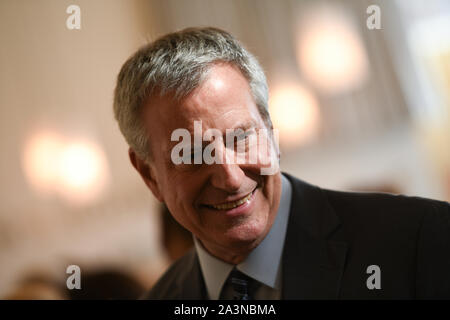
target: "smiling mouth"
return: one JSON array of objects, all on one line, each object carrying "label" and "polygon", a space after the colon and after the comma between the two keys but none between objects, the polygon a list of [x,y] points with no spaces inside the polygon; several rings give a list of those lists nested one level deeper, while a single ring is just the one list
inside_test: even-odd
[{"label": "smiling mouth", "polygon": [[205,205],[208,207],[217,210],[229,210],[237,207],[249,201],[256,189],[254,190],[244,197],[235,201],[225,203],[216,205]]}]

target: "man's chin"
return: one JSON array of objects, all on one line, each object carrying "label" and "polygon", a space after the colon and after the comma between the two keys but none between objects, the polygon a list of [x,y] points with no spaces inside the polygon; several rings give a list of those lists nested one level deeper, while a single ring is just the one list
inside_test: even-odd
[{"label": "man's chin", "polygon": [[243,250],[243,251],[255,248],[259,243],[263,240],[267,233],[266,228],[262,227],[258,228],[244,226],[240,226],[237,228],[233,228],[226,231],[223,235],[223,243],[227,243],[229,248],[233,248],[238,251]]}]

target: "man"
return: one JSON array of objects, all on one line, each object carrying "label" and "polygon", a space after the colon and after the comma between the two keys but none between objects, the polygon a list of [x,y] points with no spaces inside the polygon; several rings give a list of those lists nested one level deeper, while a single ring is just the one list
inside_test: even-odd
[{"label": "man", "polygon": [[[267,174],[264,170],[276,163],[278,154],[275,136],[267,109],[268,91],[265,76],[256,59],[241,46],[231,35],[215,28],[191,28],[176,33],[171,33],[142,48],[125,63],[118,77],[113,109],[120,128],[130,146],[128,157],[157,200],[164,202],[176,220],[193,234],[196,248],[174,263],[147,295],[149,299],[352,299],[352,298],[450,298],[450,210],[449,203],[387,194],[360,194],[327,190],[306,183],[287,174],[281,174],[278,169]],[[230,132],[238,131],[245,134],[234,135],[244,143],[244,160],[256,149],[256,161],[234,161],[242,150],[224,143]],[[216,161],[207,161],[205,142],[214,141]],[[179,145],[190,141],[192,134],[196,142],[193,148]],[[186,132],[189,141],[179,141]],[[200,148],[196,137],[200,129]],[[268,141],[269,148],[260,148]]]}]

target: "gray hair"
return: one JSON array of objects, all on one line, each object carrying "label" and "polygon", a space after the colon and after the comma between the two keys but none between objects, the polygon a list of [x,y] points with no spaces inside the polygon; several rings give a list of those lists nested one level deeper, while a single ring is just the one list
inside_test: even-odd
[{"label": "gray hair", "polygon": [[152,95],[158,93],[162,96],[170,92],[176,100],[180,100],[200,85],[205,78],[210,66],[215,63],[222,62],[229,63],[237,67],[248,81],[253,97],[260,113],[267,127],[271,129],[272,125],[268,111],[268,88],[266,78],[262,69],[255,57],[251,54],[230,34],[217,28],[208,27],[204,28],[189,28],[176,32],[168,34],[142,47],[125,62],[118,76],[114,96],[114,114],[121,131],[129,145],[143,161],[151,158],[148,135],[141,120],[142,106],[146,99]]}]

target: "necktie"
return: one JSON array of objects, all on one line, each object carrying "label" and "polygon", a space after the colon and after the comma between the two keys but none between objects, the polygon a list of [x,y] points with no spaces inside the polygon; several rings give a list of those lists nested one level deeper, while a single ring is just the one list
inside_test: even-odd
[{"label": "necktie", "polygon": [[249,277],[236,269],[233,269],[228,278],[226,284],[232,288],[232,296],[233,300],[253,300],[253,296],[252,296],[256,282],[255,280]]}]

